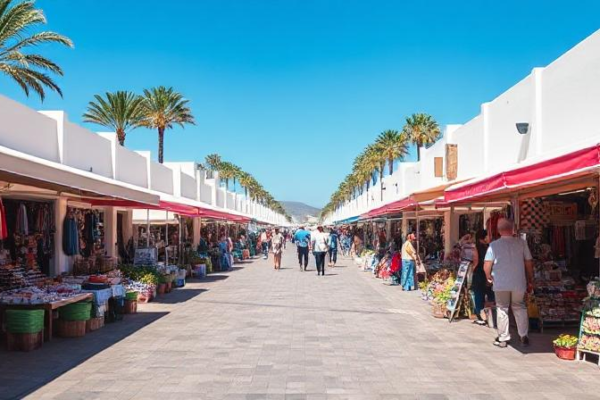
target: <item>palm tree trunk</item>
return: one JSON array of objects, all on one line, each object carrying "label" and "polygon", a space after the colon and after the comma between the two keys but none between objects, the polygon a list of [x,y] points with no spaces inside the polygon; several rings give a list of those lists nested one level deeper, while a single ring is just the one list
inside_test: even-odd
[{"label": "palm tree trunk", "polygon": [[389,167],[389,174],[391,175],[393,174],[393,170],[394,166],[393,164],[394,160],[390,158],[388,161]]},{"label": "palm tree trunk", "polygon": [[165,129],[159,127],[158,130],[158,161],[161,165],[163,163],[164,147],[164,133]]},{"label": "palm tree trunk", "polygon": [[367,182],[367,205],[368,207],[369,200],[369,196],[370,182],[371,178],[369,178],[369,180]]},{"label": "palm tree trunk", "polygon": [[121,146],[124,146],[125,140],[125,133],[123,130],[119,129],[116,131],[117,139],[118,141]]},{"label": "palm tree trunk", "polygon": [[418,141],[416,144],[417,148],[417,161],[420,161],[420,151],[421,145]]}]

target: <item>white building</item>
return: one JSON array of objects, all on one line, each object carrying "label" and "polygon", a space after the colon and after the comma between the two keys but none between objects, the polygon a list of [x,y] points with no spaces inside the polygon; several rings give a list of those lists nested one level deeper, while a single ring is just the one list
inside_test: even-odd
[{"label": "white building", "polygon": [[[599,30],[546,67],[536,68],[522,80],[493,100],[482,104],[480,114],[463,125],[450,125],[446,127],[440,140],[429,148],[421,148],[421,162],[401,163],[393,175],[384,178],[384,199],[380,201],[381,186],[379,182],[367,192],[338,208],[333,214],[328,216],[328,224],[361,215],[388,203],[408,197],[415,192],[500,172],[518,165],[571,152],[600,142],[600,32]],[[457,155],[457,175],[451,180],[446,175],[446,156],[448,145],[456,145]],[[444,174],[436,177],[435,170],[436,158],[442,162]],[[517,124],[521,124],[522,133],[518,131]]]},{"label": "white building", "polygon": [[114,256],[117,231],[117,216],[120,212],[128,223],[125,228],[127,237],[131,237],[131,223],[134,217],[131,204],[139,204],[139,208],[163,208],[161,204],[173,204],[194,209],[224,213],[232,218],[245,217],[261,223],[280,225],[287,224],[284,217],[241,195],[230,192],[220,185],[218,173],[208,179],[205,171],[200,169],[196,162],[187,162],[159,164],[151,160],[150,152],[135,152],[119,145],[113,132],[97,134],[69,121],[66,114],[61,111],[38,112],[0,95],[0,183],[2,187],[1,197],[5,199],[44,199],[53,203],[56,227],[54,256],[52,272],[56,274],[67,271],[71,260],[64,253],[62,246],[62,222],[66,214],[68,204],[89,205],[94,201],[103,201],[110,206],[101,207],[105,214],[106,248],[109,256]]}]

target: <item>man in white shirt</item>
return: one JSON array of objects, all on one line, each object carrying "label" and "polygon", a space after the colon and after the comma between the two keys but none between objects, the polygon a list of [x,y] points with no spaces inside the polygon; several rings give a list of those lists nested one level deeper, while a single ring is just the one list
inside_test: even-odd
[{"label": "man in white shirt", "polygon": [[311,235],[311,247],[315,258],[317,270],[317,275],[325,276],[325,259],[328,249],[328,235],[325,234],[322,226],[317,226],[317,232]]},{"label": "man in white shirt", "polygon": [[504,349],[511,339],[509,329],[509,320],[508,311],[510,306],[515,317],[522,346],[529,346],[528,331],[528,315],[525,300],[525,294],[533,289],[533,263],[531,254],[527,244],[524,240],[513,236],[514,226],[513,222],[502,217],[498,222],[498,230],[501,237],[490,244],[485,257],[484,268],[488,282],[493,283],[493,289],[495,294],[498,317],[498,336],[493,344]]}]

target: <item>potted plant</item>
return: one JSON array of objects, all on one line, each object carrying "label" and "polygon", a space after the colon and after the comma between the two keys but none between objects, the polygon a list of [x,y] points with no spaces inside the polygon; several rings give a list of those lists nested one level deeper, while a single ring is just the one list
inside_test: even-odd
[{"label": "potted plant", "polygon": [[164,295],[166,290],[166,279],[164,275],[159,275],[158,280],[158,289],[157,287],[158,295],[160,296]]},{"label": "potted plant", "polygon": [[555,352],[558,358],[566,360],[575,360],[576,356],[576,352],[578,341],[578,337],[571,335],[565,334],[561,334],[558,338],[553,341],[554,347]]}]

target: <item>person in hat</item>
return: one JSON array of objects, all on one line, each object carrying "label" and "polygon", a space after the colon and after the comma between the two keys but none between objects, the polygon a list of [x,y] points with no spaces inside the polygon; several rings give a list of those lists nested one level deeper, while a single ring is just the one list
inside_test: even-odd
[{"label": "person in hat", "polygon": [[416,243],[416,235],[412,232],[407,235],[406,240],[402,247],[401,253],[402,259],[401,282],[402,289],[406,291],[415,290],[415,282],[414,278],[417,260],[419,259],[413,243]]},{"label": "person in hat", "polygon": [[313,252],[315,259],[317,270],[317,275],[325,276],[325,259],[327,252],[329,248],[327,235],[324,232],[323,226],[317,226],[317,232],[311,235],[311,248]]}]

